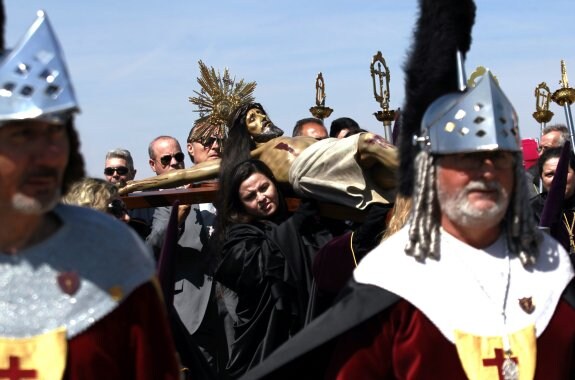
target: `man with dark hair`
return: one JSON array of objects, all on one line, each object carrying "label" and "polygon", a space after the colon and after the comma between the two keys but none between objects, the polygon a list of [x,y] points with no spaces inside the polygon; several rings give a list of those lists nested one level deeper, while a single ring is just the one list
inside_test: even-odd
[{"label": "man with dark hair", "polygon": [[354,120],[347,117],[344,117],[333,120],[330,127],[329,137],[342,138],[354,133],[355,131],[360,129],[359,124]]},{"label": "man with dark hair", "polygon": [[322,120],[317,118],[306,118],[297,121],[294,128],[292,133],[292,137],[301,136],[307,136],[315,138],[321,140],[329,137],[326,129]]},{"label": "man with dark hair", "polygon": [[78,107],[61,52],[45,13],[39,12],[38,17],[20,44],[10,51],[5,51],[0,66],[0,77],[13,90],[4,92],[0,99],[0,280],[2,287],[0,303],[0,376],[12,378],[59,379],[178,379],[179,373],[175,351],[169,332],[165,310],[154,282],[154,266],[139,238],[122,223],[94,210],[60,204],[60,196],[67,191],[70,184],[84,176],[83,163],[73,119]]}]

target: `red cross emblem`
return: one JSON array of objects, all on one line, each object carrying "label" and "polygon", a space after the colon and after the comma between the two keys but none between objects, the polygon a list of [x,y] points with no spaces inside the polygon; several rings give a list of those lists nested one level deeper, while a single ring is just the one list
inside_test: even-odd
[{"label": "red cross emblem", "polygon": [[37,379],[37,370],[30,370],[20,369],[20,358],[15,356],[9,356],[9,367],[6,369],[0,369],[0,379],[17,380],[33,379]]},{"label": "red cross emblem", "polygon": [[[483,366],[487,367],[490,366],[496,366],[498,370],[498,372],[499,380],[504,380],[503,375],[502,368],[505,358],[503,349],[495,349],[495,357],[493,358],[483,359]],[[519,360],[515,357],[511,357],[510,359],[517,364]]]}]

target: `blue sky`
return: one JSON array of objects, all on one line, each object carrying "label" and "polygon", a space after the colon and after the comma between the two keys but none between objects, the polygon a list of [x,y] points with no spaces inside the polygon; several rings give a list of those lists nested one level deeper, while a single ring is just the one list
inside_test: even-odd
[{"label": "blue sky", "polygon": [[[185,139],[197,115],[187,99],[197,90],[198,60],[222,70],[227,66],[233,76],[258,83],[254,97],[264,106],[274,123],[290,134],[297,119],[311,116],[308,110],[315,103],[315,78],[320,71],[324,75],[327,105],[335,110],[326,124],[339,117],[350,116],[368,130],[383,133],[381,125],[372,114],[380,109],[373,96],[369,65],[374,54],[381,50],[391,72],[391,108],[401,107],[403,99],[403,65],[416,16],[417,0],[327,0],[256,1],[224,0],[213,2],[193,0],[151,1],[4,0],[7,17],[5,37],[7,47],[13,47],[34,20],[37,9],[45,9],[63,47],[82,111],[77,120],[89,176],[102,177],[105,153],[111,148],[122,147],[132,151],[139,179],[154,175],[147,162],[147,144],[158,135],[167,134],[177,138],[185,149]],[[534,89],[541,82],[545,81],[553,92],[559,87],[561,58],[566,60],[571,86],[575,87],[575,54],[572,22],[575,6],[574,0],[547,1],[519,0],[477,0],[477,13],[472,46],[465,66],[469,75],[479,64],[490,68],[518,112],[522,137],[537,137],[540,125],[530,116],[535,109]],[[563,109],[554,104],[550,108],[555,114],[552,122],[566,122]]]}]

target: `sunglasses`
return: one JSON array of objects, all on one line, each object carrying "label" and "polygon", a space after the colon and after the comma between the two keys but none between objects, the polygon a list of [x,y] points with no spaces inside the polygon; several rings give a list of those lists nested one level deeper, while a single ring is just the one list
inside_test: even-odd
[{"label": "sunglasses", "polygon": [[107,212],[111,214],[117,218],[121,218],[128,213],[128,211],[124,202],[120,199],[113,199],[107,206]]},{"label": "sunglasses", "polygon": [[116,171],[119,175],[126,175],[129,171],[130,170],[126,167],[124,166],[120,166],[118,167],[106,167],[104,170],[104,174],[108,176],[112,176]]},{"label": "sunglasses", "polygon": [[211,136],[202,140],[197,140],[198,143],[202,144],[204,148],[211,148],[216,141],[220,142],[219,143],[220,146],[221,144],[220,139],[216,138],[218,137]]},{"label": "sunglasses", "polygon": [[180,152],[179,152],[172,155],[165,155],[160,157],[160,161],[163,166],[166,166],[170,164],[173,157],[179,163],[183,162],[184,158],[185,158],[184,153]]}]

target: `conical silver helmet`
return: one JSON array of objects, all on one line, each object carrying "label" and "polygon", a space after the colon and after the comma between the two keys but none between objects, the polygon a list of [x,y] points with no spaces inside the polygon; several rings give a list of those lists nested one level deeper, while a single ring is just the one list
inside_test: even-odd
[{"label": "conical silver helmet", "polygon": [[11,50],[5,50],[0,59],[0,125],[11,120],[34,119],[45,119],[56,122],[63,122],[79,109],[62,51],[45,12],[39,11],[35,21],[15,48]]},{"label": "conical silver helmet", "polygon": [[487,71],[476,86],[463,93],[449,94],[441,97],[432,103],[424,114],[422,121],[422,136],[418,140],[423,143],[423,148],[434,154],[467,153],[481,151],[501,150],[517,152],[521,150],[517,116],[513,107],[498,85],[491,72]]}]

